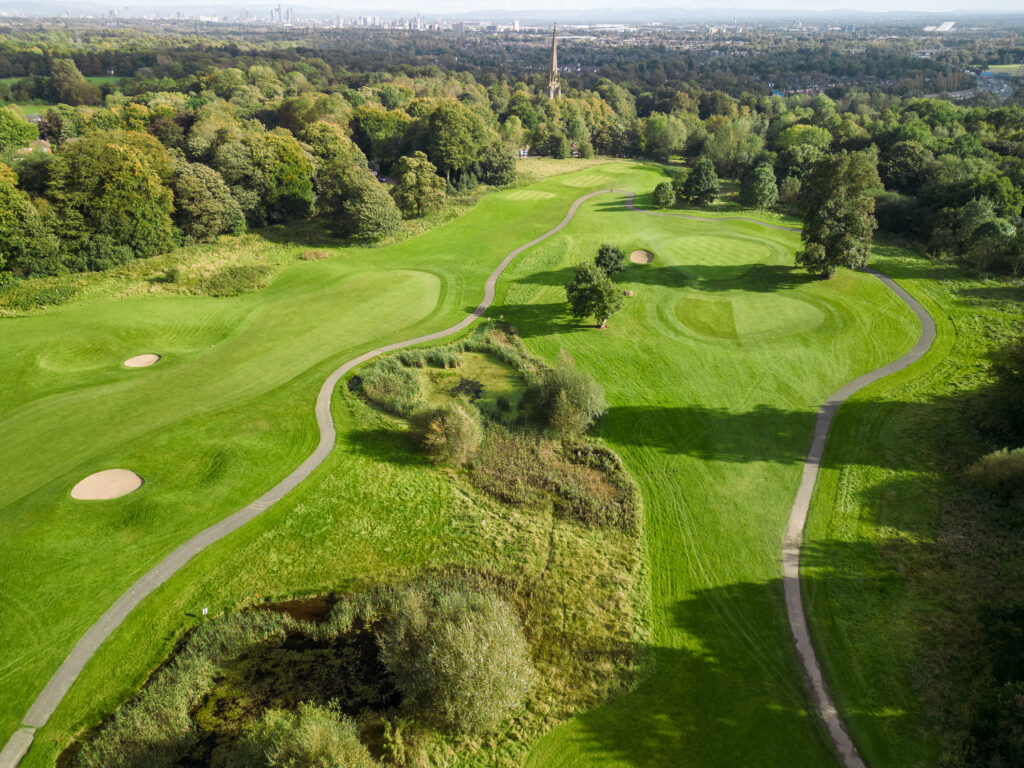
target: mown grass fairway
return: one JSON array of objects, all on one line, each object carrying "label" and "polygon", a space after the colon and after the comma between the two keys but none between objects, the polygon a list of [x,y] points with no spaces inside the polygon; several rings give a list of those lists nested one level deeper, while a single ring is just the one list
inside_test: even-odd
[{"label": "mown grass fairway", "polygon": [[[557,729],[535,746],[530,765],[819,766],[831,764],[830,749],[808,707],[783,608],[779,559],[781,536],[818,403],[841,384],[900,355],[917,335],[916,320],[882,285],[868,275],[844,273],[824,283],[790,267],[798,236],[739,222],[702,223],[625,211],[619,194],[588,201],[566,231],[522,255],[502,284],[494,311],[518,326],[530,349],[552,361],[564,347],[603,383],[612,406],[600,432],[627,462],[643,493],[647,527],[650,636],[638,689]],[[0,737],[6,738],[78,636],[133,580],[178,543],[256,497],[305,457],[315,442],[312,401],[327,372],[364,349],[447,326],[478,303],[485,276],[508,251],[552,227],[580,194],[610,186],[644,193],[662,176],[653,168],[616,162],[484,198],[475,209],[450,225],[384,249],[339,249],[335,259],[294,264],[262,292],[233,298],[148,298],[86,304],[0,323],[0,342],[12,363],[0,373],[0,522],[6,532],[0,625],[13,628],[0,657]],[[202,553],[137,609],[101,649],[38,738],[24,766],[48,766],[72,734],[106,714],[144,679],[205,605],[215,613],[275,596],[315,593],[408,574],[429,563],[493,564],[542,574],[560,536],[600,559],[600,544],[570,526],[553,529],[465,491],[409,446],[407,438],[348,396],[335,396],[338,447],[301,488],[239,532]],[[591,257],[603,241],[656,254],[653,265],[628,267],[617,280],[637,293],[604,332],[578,326],[566,315],[563,288],[573,264]],[[84,475],[112,465],[134,469],[148,481],[140,491],[111,503],[72,502],[67,492]],[[562,579],[605,579],[605,573],[554,558]],[[120,361],[144,351],[166,355],[151,369],[125,370]]]},{"label": "mown grass fairway", "polygon": [[[584,715],[542,739],[531,756],[529,766],[589,765],[822,766],[835,760],[814,716],[809,711],[783,608],[779,559],[782,530],[796,488],[817,404],[843,383],[894,358],[907,349],[918,333],[916,318],[878,282],[865,274],[842,273],[829,282],[813,280],[791,266],[797,235],[737,222],[701,223],[626,212],[612,196],[587,205],[563,235],[538,247],[513,268],[503,313],[518,326],[529,348],[550,358],[564,347],[605,385],[611,406],[601,434],[621,454],[640,485],[645,504],[651,585],[650,639],[643,679],[634,693]],[[604,332],[577,326],[565,315],[562,288],[572,264],[590,258],[604,239],[628,252],[642,247],[656,254],[653,265],[627,267],[618,282],[637,293]]]},{"label": "mown grass fairway", "polygon": [[1010,519],[961,479],[963,462],[991,450],[977,425],[978,393],[987,384],[986,369],[994,351],[1011,340],[1020,326],[1023,287],[991,278],[965,277],[959,269],[904,256],[895,248],[887,248],[875,263],[919,297],[936,320],[940,336],[922,363],[864,390],[842,408],[834,425],[808,524],[804,565],[808,609],[818,654],[836,693],[836,703],[869,766],[880,768],[942,765],[943,750],[955,750],[965,724],[958,710],[978,673],[966,660],[962,646],[986,655],[984,619],[978,617],[973,603],[1010,604],[1020,593],[1020,555]]},{"label": "mown grass fairway", "polygon": [[[263,291],[232,298],[155,297],[71,305],[39,316],[4,319],[0,334],[6,364],[1,375],[0,519],[7,535],[0,585],[0,622],[6,629],[0,668],[0,734],[5,740],[78,637],[135,579],[182,541],[255,498],[298,464],[316,443],[312,405],[321,382],[340,362],[381,344],[449,326],[480,300],[484,279],[506,253],[557,224],[572,201],[591,189],[583,172],[567,187],[557,178],[537,186],[556,198],[506,201],[505,193],[489,196],[457,222],[385,249],[338,249],[336,259],[295,263]],[[253,596],[329,588],[350,575],[331,553],[329,568],[306,542],[298,542],[298,558],[332,576],[311,581],[304,565],[294,570],[297,580],[286,587],[266,561],[247,559],[260,583],[220,602],[224,607]],[[147,480],[141,491],[98,507],[70,499],[69,489],[84,476],[113,465],[132,468]],[[96,690],[116,692],[107,707],[125,692],[108,678],[112,670],[135,682],[163,654],[163,642],[127,652],[139,665],[120,660],[103,667],[88,696],[92,712]],[[413,565],[432,550],[441,534],[431,526],[426,542],[417,539],[415,525],[393,529],[399,563]],[[423,498],[401,482],[380,488],[376,471],[367,474],[367,510],[378,510],[382,495],[395,501]],[[628,164],[614,164],[612,173],[643,187],[654,172]],[[126,370],[122,361],[143,351],[166,355],[150,369]],[[189,619],[163,606],[166,632],[177,633]],[[414,473],[444,484],[436,470],[421,466]],[[176,580],[163,599],[183,588]],[[285,557],[277,546],[271,559]]]}]

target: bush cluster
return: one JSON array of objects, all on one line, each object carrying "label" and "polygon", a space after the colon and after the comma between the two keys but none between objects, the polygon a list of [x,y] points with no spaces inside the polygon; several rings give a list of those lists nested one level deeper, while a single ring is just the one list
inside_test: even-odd
[{"label": "bush cluster", "polygon": [[299,626],[295,620],[284,614],[259,611],[238,614],[204,624],[195,630],[181,649],[168,664],[159,670],[137,696],[118,709],[98,734],[83,745],[75,764],[81,768],[171,768],[195,745],[198,734],[191,714],[203,700],[222,662],[239,654],[246,648],[274,637],[281,638]]},{"label": "bush cluster", "polygon": [[965,473],[968,481],[1001,499],[1024,503],[1024,447],[1012,450],[1004,449],[993,452],[983,457],[969,467]]},{"label": "bush cluster", "polygon": [[639,526],[640,497],[637,489],[616,455],[606,448],[576,441],[561,444],[527,433],[494,426],[487,429],[483,443],[472,463],[470,476],[477,486],[508,503],[521,506],[549,496],[557,513],[585,524],[608,526],[634,532]]},{"label": "bush cluster", "polygon": [[569,437],[581,435],[599,418],[606,412],[607,408],[603,390],[593,377],[576,367],[571,357],[563,352],[557,365],[544,373],[539,386],[541,406],[551,429],[560,436]]},{"label": "bush cluster", "polygon": [[[235,613],[206,622],[192,631],[170,660],[153,675],[140,692],[116,710],[109,720],[71,755],[74,768],[172,768],[194,753],[203,736],[196,715],[233,663],[259,655],[259,650],[275,644],[286,649],[291,641],[307,651],[313,643],[338,654],[351,653],[345,639],[370,633],[389,690],[402,692],[402,709],[416,721],[468,735],[494,730],[524,703],[537,677],[518,613],[491,586],[468,575],[450,576],[434,574],[403,586],[373,588],[340,599],[322,623],[301,622],[287,613],[263,610]],[[213,752],[211,765],[229,768],[370,768],[377,765],[361,742],[355,723],[342,715],[338,705],[324,706],[305,700],[293,712],[274,705],[249,722],[240,721],[241,733]],[[381,716],[395,700],[362,690],[382,685],[380,680],[358,679],[346,683]],[[337,687],[338,681],[315,679],[327,691]],[[360,670],[359,664],[339,666],[341,670]],[[237,710],[245,717],[245,705]]]},{"label": "bush cluster", "polygon": [[411,419],[418,440],[435,460],[465,465],[478,450],[484,434],[479,411],[471,406],[465,407],[453,402],[420,411],[414,414]]},{"label": "bush cluster", "polygon": [[364,395],[372,402],[381,408],[395,415],[406,416],[411,414],[420,400],[420,381],[417,373],[404,366],[397,357],[386,357],[371,364],[361,374],[361,388]]},{"label": "bush cluster", "polygon": [[272,268],[266,265],[233,265],[225,267],[200,281],[200,288],[203,293],[210,296],[223,297],[233,296],[257,290],[266,286],[273,272]]},{"label": "bush cluster", "polygon": [[59,280],[55,282],[33,283],[18,281],[11,281],[5,285],[0,282],[0,307],[22,311],[63,304],[74,298],[78,292],[78,287],[69,281]]},{"label": "bush cluster", "polygon": [[444,585],[409,586],[395,593],[389,619],[379,637],[382,658],[405,697],[406,705],[424,713],[443,728],[462,733],[484,733],[492,731],[523,705],[536,680],[536,676],[520,619],[509,604],[495,594]]},{"label": "bush cluster", "polygon": [[267,710],[259,721],[248,726],[236,751],[225,763],[224,768],[374,768],[379,765],[360,740],[355,722],[350,718],[341,715],[337,708],[307,702],[299,705],[297,713],[279,709]]},{"label": "bush cluster", "polygon": [[440,347],[402,350],[395,355],[402,365],[407,367],[424,368],[428,366],[447,369],[460,367],[463,361],[458,344],[453,344]]}]

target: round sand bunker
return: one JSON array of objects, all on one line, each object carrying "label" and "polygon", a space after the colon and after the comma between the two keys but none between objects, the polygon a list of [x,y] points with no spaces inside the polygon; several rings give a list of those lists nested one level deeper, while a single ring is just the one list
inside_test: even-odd
[{"label": "round sand bunker", "polygon": [[102,500],[116,498],[135,491],[143,485],[144,481],[140,476],[130,470],[122,469],[108,469],[88,476],[75,485],[71,492],[72,498],[82,500]]},{"label": "round sand bunker", "polygon": [[161,359],[162,356],[158,354],[148,353],[135,356],[123,362],[126,367],[137,368],[151,366]]},{"label": "round sand bunker", "polygon": [[655,256],[650,251],[644,250],[635,250],[630,255],[630,261],[635,264],[649,264],[653,262]]}]

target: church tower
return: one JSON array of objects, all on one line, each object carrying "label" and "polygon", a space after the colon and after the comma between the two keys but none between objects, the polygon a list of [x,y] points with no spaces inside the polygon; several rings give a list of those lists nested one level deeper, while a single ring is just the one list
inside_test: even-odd
[{"label": "church tower", "polygon": [[557,50],[556,25],[553,25],[552,39],[551,44],[551,55],[549,85],[549,99],[554,99],[560,97],[560,88],[557,59]]}]

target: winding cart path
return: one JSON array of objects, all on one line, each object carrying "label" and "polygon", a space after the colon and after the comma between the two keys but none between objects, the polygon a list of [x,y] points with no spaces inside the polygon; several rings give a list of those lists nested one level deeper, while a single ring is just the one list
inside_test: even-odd
[{"label": "winding cart path", "polygon": [[[0,752],[0,768],[16,768],[32,744],[36,729],[43,727],[98,648],[140,602],[206,548],[245,525],[293,490],[321,465],[334,448],[336,433],[331,416],[331,397],[340,379],[355,367],[382,354],[426,342],[436,341],[458,333],[484,314],[493,303],[497,280],[516,256],[559,232],[571,222],[582,203],[600,194],[615,193],[626,195],[625,207],[639,213],[707,221],[745,221],[773,229],[793,231],[797,229],[740,216],[714,218],[645,210],[634,207],[634,193],[618,190],[599,190],[575,199],[562,221],[549,231],[510,252],[486,279],[483,301],[465,319],[447,329],[377,348],[345,362],[326,379],[316,399],[315,415],[321,438],[314,452],[288,476],[255,501],[188,540],[135,582],[85,633],[33,703],[22,724]],[[810,450],[804,464],[802,480],[789,517],[782,552],[785,596],[788,616],[806,682],[844,768],[866,768],[845,729],[829,693],[809,636],[800,586],[799,560],[803,531],[829,428],[839,406],[859,389],[911,364],[925,354],[935,338],[935,324],[925,309],[890,278],[875,270],[867,269],[889,287],[919,317],[923,332],[912,350],[894,362],[862,376],[834,393],[819,409]]]},{"label": "winding cart path", "polygon": [[[787,615],[806,683],[843,768],[867,768],[845,728],[830,694],[810,637],[800,582],[800,553],[805,525],[828,435],[834,416],[844,402],[861,389],[916,362],[928,351],[936,337],[935,321],[924,307],[892,279],[879,271],[866,267],[860,270],[874,275],[912,310],[921,324],[921,334],[911,350],[897,360],[863,375],[833,393],[818,410],[810,448],[804,463],[801,482],[789,514],[782,550],[783,579]],[[760,221],[742,216],[710,217],[662,212],[635,208],[633,194],[622,193],[627,195],[626,206],[631,210],[650,215],[672,216],[707,222],[722,221],[746,221],[772,229],[799,232],[800,229]]]}]

